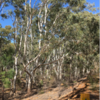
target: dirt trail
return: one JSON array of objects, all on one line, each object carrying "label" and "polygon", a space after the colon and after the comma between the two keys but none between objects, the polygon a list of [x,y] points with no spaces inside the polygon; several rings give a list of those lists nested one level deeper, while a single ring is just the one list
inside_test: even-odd
[{"label": "dirt trail", "polygon": [[49,91],[45,93],[41,94],[37,94],[33,96],[23,99],[21,100],[58,100],[59,97],[63,96],[68,93],[72,91],[72,88],[66,89],[66,91],[64,87],[58,87],[53,89],[51,90],[53,91]]},{"label": "dirt trail", "polygon": [[[85,93],[85,92],[91,94],[95,95],[93,96],[99,97],[99,91],[96,90],[99,90],[99,83],[94,84],[95,87],[94,90],[90,90],[94,87],[89,83],[88,82],[87,78],[83,78],[81,79],[76,83],[73,85],[73,89],[72,86],[69,86],[68,88],[64,86],[59,84],[58,86],[54,88],[52,87],[46,88],[48,87],[44,87],[38,90],[38,88],[34,88],[30,94],[26,94],[28,93],[25,91],[18,91],[16,92],[16,96],[13,96],[8,98],[8,96],[4,95],[6,96],[4,97],[8,99],[4,99],[7,100],[60,100],[58,99],[63,100],[68,100],[65,98],[69,98],[69,95],[72,99],[73,97],[78,98],[73,100],[78,100],[80,97],[80,92]],[[82,87],[82,91],[76,92],[74,92],[78,90],[78,89],[80,90]],[[1,97],[0,100],[2,100]],[[98,98],[96,99],[99,100]],[[74,97],[73,95],[74,93]]]}]

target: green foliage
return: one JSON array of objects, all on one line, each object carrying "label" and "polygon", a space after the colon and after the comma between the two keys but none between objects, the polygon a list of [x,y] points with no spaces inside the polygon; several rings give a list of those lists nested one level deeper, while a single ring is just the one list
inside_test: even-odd
[{"label": "green foliage", "polygon": [[13,69],[11,69],[6,72],[6,77],[10,79],[13,79],[14,75],[14,73],[15,73]]},{"label": "green foliage", "polygon": [[12,69],[8,70],[7,72],[5,71],[4,71],[0,73],[2,77],[1,76],[3,84],[3,85],[5,88],[9,88],[11,85],[10,79],[13,79],[14,75],[14,70]]},{"label": "green foliage", "polygon": [[5,88],[9,88],[11,83],[10,82],[8,78],[3,78],[5,79],[2,79],[3,84]]},{"label": "green foliage", "polygon": [[14,45],[11,43],[6,45],[0,50],[2,50],[0,54],[1,54],[0,58],[1,62],[0,65],[5,67],[10,66],[12,66],[14,62],[14,60],[12,56],[13,56],[14,52]]},{"label": "green foliage", "polygon": [[5,14],[1,14],[1,17],[7,19],[7,15]]}]

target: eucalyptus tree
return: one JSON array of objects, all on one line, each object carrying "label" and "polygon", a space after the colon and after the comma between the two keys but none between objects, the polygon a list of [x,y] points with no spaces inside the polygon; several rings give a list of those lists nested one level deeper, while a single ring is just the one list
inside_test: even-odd
[{"label": "eucalyptus tree", "polygon": [[[37,8],[38,15],[37,13],[38,17],[38,32],[40,36],[39,43],[39,51],[37,51],[41,53],[37,53],[37,55],[33,60],[31,57],[31,60],[27,60],[26,57],[27,53],[25,53],[28,49],[26,51],[27,44],[28,46],[27,42],[28,44],[28,39],[26,39],[24,43],[25,43],[24,48],[25,52],[24,50],[24,61],[26,62],[23,62],[23,65],[25,69],[25,72],[31,77],[33,76],[27,71],[30,71],[26,68],[28,68],[30,63],[31,63],[37,59],[38,59],[39,62],[39,59],[43,56],[41,55],[45,52],[43,50],[45,46],[45,49],[47,49],[47,47],[54,48],[54,45],[52,43],[55,41],[52,41],[56,34],[57,30],[60,30],[61,29],[58,29],[57,24],[57,22],[61,16],[66,12],[60,12],[62,11],[62,7],[63,3],[69,3],[71,7],[72,6],[74,7],[70,8],[72,7],[69,8],[71,12],[71,9],[75,12],[75,11],[78,12],[84,8],[84,6],[80,6],[80,2],[79,4],[77,0],[77,2],[73,2],[76,4],[72,4],[71,2],[57,1],[56,4],[52,1],[48,1],[50,0],[46,1],[45,1],[40,4],[38,10]],[[32,71],[34,72],[39,66],[40,68],[40,65],[46,65],[48,64],[41,64],[38,66],[37,64],[35,67],[34,66]],[[58,7],[58,11],[59,12],[55,12],[52,14],[51,10],[54,8],[56,9],[52,11],[54,11],[57,10],[56,7]],[[31,26],[29,23],[29,28],[27,28],[26,35],[28,35],[29,29]],[[74,11],[74,9],[76,5],[79,5],[79,8],[78,8]],[[28,85],[28,91],[30,91],[30,86],[32,85]],[[61,59],[62,57],[60,59],[60,56],[58,56],[56,60]],[[84,4],[84,2],[81,2],[81,4]],[[59,40],[59,38],[57,42],[60,43]],[[41,37],[46,37],[46,39],[44,38]],[[43,63],[46,61],[44,59],[44,62]],[[53,6],[54,4],[54,7],[51,7]],[[30,84],[32,83],[30,82],[29,82]],[[28,53],[30,53],[29,51]]]},{"label": "eucalyptus tree", "polygon": [[[57,4],[54,3],[53,1],[50,1],[49,5],[51,2],[52,6],[51,4],[50,10],[48,10],[49,8],[49,6],[47,10],[45,10],[43,10],[43,7],[45,7],[45,9],[46,9],[47,6],[45,4],[45,6],[41,4],[39,7],[40,7],[38,17],[38,27],[40,35],[39,45],[39,49],[41,52],[41,46],[45,43],[49,44],[47,45],[50,46],[54,47],[50,44],[53,43],[55,42],[53,41],[52,41],[54,36],[55,39],[55,34],[59,36],[61,34],[60,32],[62,31],[59,32],[60,29],[61,31],[60,27],[59,23],[60,24],[58,20],[59,20],[60,17],[61,19],[61,17],[66,11],[66,10],[62,12],[60,11],[62,11],[62,7],[61,3],[63,4],[64,3],[60,2],[61,1],[57,2]],[[67,7],[67,12],[68,12],[67,14],[74,12],[78,13],[79,11],[83,10],[85,6],[83,4],[83,6],[81,5],[80,7],[80,1],[79,3],[77,2],[72,3],[74,2],[66,2],[70,4],[70,6],[74,6],[71,8],[72,7]],[[51,11],[53,9],[52,5],[53,5],[53,3],[55,4],[54,6],[55,10],[57,6],[58,8],[58,12],[57,15],[54,11],[53,15]],[[77,5],[79,6],[76,10],[74,9],[76,6]],[[36,59],[29,61],[28,64],[35,60]],[[45,37],[46,35],[46,40],[44,37],[42,40],[42,36]],[[71,22],[69,20],[68,18],[69,24],[71,24]],[[48,15],[47,18],[43,16]],[[72,14],[70,14],[69,16],[70,18]],[[38,55],[36,58],[40,59],[37,57],[41,55]],[[71,26],[68,27],[71,29],[71,27]],[[57,57],[59,60],[60,55],[59,57]],[[44,22],[44,18],[46,19]],[[61,8],[59,11],[60,6]],[[81,3],[84,4],[84,2]],[[58,23],[57,25],[57,20],[58,22]],[[58,26],[56,26],[59,25],[59,29]],[[72,30],[70,30],[71,33]],[[57,33],[58,30],[58,35]],[[67,35],[66,37],[68,38]],[[48,3],[47,1],[46,3]],[[69,37],[71,37],[70,35]],[[58,39],[59,41],[59,38]],[[50,43],[47,43],[48,42]]]},{"label": "eucalyptus tree", "polygon": [[10,18],[11,16],[13,23],[13,31],[14,37],[13,35],[15,48],[14,60],[15,58],[14,62],[15,76],[14,74],[13,87],[15,93],[16,89],[16,80],[18,72],[18,61],[19,53],[21,49],[22,37],[22,31],[20,34],[21,38],[19,38],[19,33],[22,27],[22,25],[19,25],[21,24],[17,22],[22,22],[21,18],[24,19],[23,15],[24,17],[24,10],[23,12],[24,8],[23,5],[24,1],[22,0],[19,4],[18,0],[14,0],[12,1],[11,1],[8,3],[14,7],[14,10],[10,11],[9,14],[10,16],[11,14]]}]

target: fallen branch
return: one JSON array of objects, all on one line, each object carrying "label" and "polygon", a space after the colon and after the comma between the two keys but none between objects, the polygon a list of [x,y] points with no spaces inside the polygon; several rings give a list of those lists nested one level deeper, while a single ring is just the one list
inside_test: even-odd
[{"label": "fallen branch", "polygon": [[86,86],[86,84],[84,82],[82,85],[84,84],[84,86],[82,87],[79,86],[78,88],[72,91],[66,95],[58,99],[61,100],[66,100],[73,97],[74,95],[76,97],[77,96],[79,92],[83,92],[85,90]]}]

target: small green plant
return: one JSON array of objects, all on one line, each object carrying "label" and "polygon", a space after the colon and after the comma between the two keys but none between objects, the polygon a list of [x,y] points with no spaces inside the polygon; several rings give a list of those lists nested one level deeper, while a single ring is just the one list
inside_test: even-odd
[{"label": "small green plant", "polygon": [[72,82],[76,83],[78,82],[74,81]]},{"label": "small green plant", "polygon": [[68,87],[68,85],[64,82],[63,81],[63,86],[66,87]]},{"label": "small green plant", "polygon": [[8,70],[6,73],[6,77],[10,79],[13,79],[14,75],[14,70],[12,69]]},{"label": "small green plant", "polygon": [[[97,90],[97,88],[98,87],[94,86],[92,88],[93,91]],[[99,91],[99,88],[98,89]]]},{"label": "small green plant", "polygon": [[38,92],[40,93],[38,94],[43,94],[45,92],[42,90]]},{"label": "small green plant", "polygon": [[66,84],[64,84],[64,87],[68,87],[68,85]]},{"label": "small green plant", "polygon": [[24,73],[23,72],[22,77],[25,77],[26,75],[26,73]]},{"label": "small green plant", "polygon": [[43,80],[40,80],[40,84],[43,85]]},{"label": "small green plant", "polygon": [[4,78],[6,79],[2,79],[3,84],[5,88],[9,88],[11,83],[8,78]]},{"label": "small green plant", "polygon": [[93,78],[90,76],[88,76],[88,79],[91,84],[93,84]]}]

